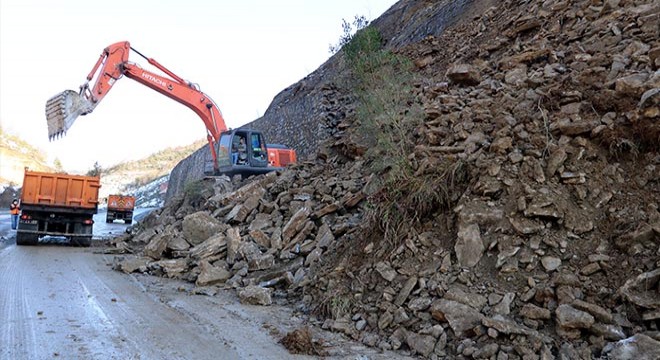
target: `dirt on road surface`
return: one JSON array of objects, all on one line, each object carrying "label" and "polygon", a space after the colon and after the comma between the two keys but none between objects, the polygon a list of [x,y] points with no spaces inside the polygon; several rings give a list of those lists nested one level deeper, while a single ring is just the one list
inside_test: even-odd
[{"label": "dirt on road surface", "polygon": [[[289,354],[279,342],[288,332],[301,326],[302,320],[286,309],[277,306],[263,307],[241,305],[232,293],[222,292],[214,296],[190,295],[188,284],[144,275],[128,275],[112,270],[112,256],[98,254],[99,247],[84,248],[47,244],[31,247],[21,247],[11,244],[0,250],[0,338],[3,345],[0,349],[0,359],[272,359],[313,358]],[[358,345],[353,346],[331,338],[334,334],[323,341],[332,358],[370,359],[391,358]]]}]

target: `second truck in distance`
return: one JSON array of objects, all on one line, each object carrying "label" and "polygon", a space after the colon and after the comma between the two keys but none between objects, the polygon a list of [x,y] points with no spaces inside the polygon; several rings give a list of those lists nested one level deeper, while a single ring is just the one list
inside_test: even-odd
[{"label": "second truck in distance", "polygon": [[115,220],[123,220],[125,224],[132,224],[133,215],[135,204],[135,197],[127,195],[109,195],[107,201],[107,208],[106,223],[111,223]]}]

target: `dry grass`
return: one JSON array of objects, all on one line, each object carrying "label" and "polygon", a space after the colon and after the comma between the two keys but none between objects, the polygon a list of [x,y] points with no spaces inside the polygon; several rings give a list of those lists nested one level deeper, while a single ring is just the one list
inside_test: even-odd
[{"label": "dry grass", "polygon": [[312,333],[308,327],[304,327],[290,332],[279,341],[291,354],[299,354],[317,356],[324,356],[325,352],[321,341],[313,339]]},{"label": "dry grass", "polygon": [[347,294],[336,294],[332,295],[328,294],[324,294],[324,298],[313,312],[326,318],[339,319],[346,316],[351,315],[351,309],[355,304],[351,297]]},{"label": "dry grass", "polygon": [[450,209],[465,190],[469,181],[469,176],[466,164],[462,161],[453,161],[445,158],[432,172],[426,172],[422,174],[402,173],[390,173],[380,189],[368,198],[370,206],[366,214],[368,228],[375,228],[382,232],[384,239],[391,245],[396,245],[407,236],[410,231],[437,212]]},{"label": "dry grass", "polygon": [[629,158],[637,158],[640,153],[655,152],[660,151],[660,124],[650,119],[642,119],[629,122],[621,122],[614,125],[614,127],[606,129],[599,134],[597,141],[610,155],[616,159]]},{"label": "dry grass", "polygon": [[450,208],[464,190],[468,181],[468,172],[464,162],[446,158],[434,159],[434,165],[422,170],[409,156],[414,152],[417,140],[413,135],[424,120],[424,112],[415,93],[416,74],[410,59],[383,49],[380,35],[374,27],[366,27],[357,33],[343,48],[346,61],[352,73],[352,86],[357,98],[355,120],[358,142],[368,147],[364,157],[371,173],[376,174],[375,190],[370,194],[365,216],[367,221],[364,234],[368,237],[382,237],[391,245],[397,244],[425,219],[433,215],[436,211]]}]

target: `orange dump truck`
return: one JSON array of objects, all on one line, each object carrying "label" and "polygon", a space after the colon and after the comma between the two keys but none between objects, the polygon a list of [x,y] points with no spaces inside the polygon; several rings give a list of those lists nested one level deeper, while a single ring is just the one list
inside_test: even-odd
[{"label": "orange dump truck", "polygon": [[109,223],[113,222],[115,220],[123,220],[125,224],[131,224],[132,220],[135,203],[135,197],[126,195],[109,195],[107,202],[107,211],[106,222]]},{"label": "orange dump truck", "polygon": [[93,215],[97,213],[100,178],[96,177],[31,171],[26,168],[21,195],[21,214],[18,225],[16,241],[18,245],[34,245],[38,243],[39,238],[46,235],[67,237],[73,245],[90,246],[93,233]]}]

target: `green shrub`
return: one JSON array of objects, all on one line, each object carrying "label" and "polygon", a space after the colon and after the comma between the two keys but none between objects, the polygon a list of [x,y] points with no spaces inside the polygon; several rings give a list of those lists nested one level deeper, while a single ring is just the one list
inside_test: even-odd
[{"label": "green shrub", "polygon": [[429,171],[419,173],[410,156],[414,151],[415,145],[414,131],[424,122],[424,111],[415,96],[413,86],[417,81],[412,62],[408,58],[385,49],[379,31],[372,25],[359,30],[342,49],[345,62],[351,73],[350,85],[357,99],[355,122],[359,142],[367,148],[365,158],[371,172],[378,175],[371,187],[375,189],[368,199],[366,214],[368,229],[378,228],[384,239],[394,245],[401,241],[411,229],[440,210],[449,209],[463,191],[468,180],[468,172],[464,163],[453,159],[442,159]]},{"label": "green shrub", "polygon": [[205,201],[206,201],[205,188],[203,185],[202,181],[192,181],[187,183],[184,187],[184,193],[185,201],[190,204],[194,207],[198,207],[200,205]]}]

